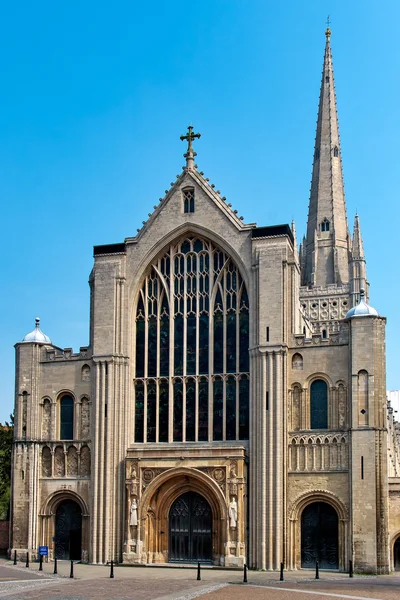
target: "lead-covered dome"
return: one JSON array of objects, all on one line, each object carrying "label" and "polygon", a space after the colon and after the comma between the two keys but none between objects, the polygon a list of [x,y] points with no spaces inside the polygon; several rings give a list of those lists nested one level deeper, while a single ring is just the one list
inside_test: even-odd
[{"label": "lead-covered dome", "polygon": [[346,318],[358,317],[369,316],[379,316],[377,310],[368,304],[365,300],[365,293],[364,289],[360,289],[360,300],[358,304],[350,309],[346,314]]},{"label": "lead-covered dome", "polygon": [[40,318],[37,317],[35,320],[35,329],[24,337],[22,341],[26,343],[52,344],[51,339],[40,330]]}]

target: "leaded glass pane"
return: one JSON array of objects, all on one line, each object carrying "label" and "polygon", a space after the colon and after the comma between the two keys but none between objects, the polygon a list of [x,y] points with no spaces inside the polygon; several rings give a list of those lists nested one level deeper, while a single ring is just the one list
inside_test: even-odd
[{"label": "leaded glass pane", "polygon": [[60,403],[60,440],[66,440],[73,439],[73,433],[74,411],[74,402],[72,396],[62,396]]},{"label": "leaded glass pane", "polygon": [[196,392],[195,387],[195,383],[194,379],[189,379],[186,383],[186,441],[195,441],[195,396]]},{"label": "leaded glass pane", "polygon": [[156,442],[156,421],[157,413],[156,390],[156,385],[154,381],[149,381],[147,387],[147,442]]},{"label": "leaded glass pane", "polygon": [[216,442],[223,439],[223,381],[219,379],[214,381],[213,400],[213,438]]},{"label": "leaded glass pane", "polygon": [[234,377],[228,377],[226,385],[226,440],[236,440],[236,382]]},{"label": "leaded glass pane", "polygon": [[311,425],[311,429],[328,429],[328,401],[327,384],[322,380],[316,380],[311,385],[310,391]]},{"label": "leaded glass pane", "polygon": [[208,388],[209,386],[208,381],[203,379],[199,384],[199,396],[198,400],[199,406],[199,414],[198,416],[199,422],[198,441],[208,441]]},{"label": "leaded glass pane", "polygon": [[159,442],[168,442],[168,435],[169,413],[169,385],[167,380],[161,380],[159,387]]},{"label": "leaded glass pane", "polygon": [[174,382],[174,412],[173,435],[173,441],[178,442],[183,441],[183,429],[182,425],[183,419],[183,383],[179,380]]},{"label": "leaded glass pane", "polygon": [[135,388],[135,441],[141,444],[144,440],[143,434],[144,424],[144,387],[143,382],[137,380]]}]

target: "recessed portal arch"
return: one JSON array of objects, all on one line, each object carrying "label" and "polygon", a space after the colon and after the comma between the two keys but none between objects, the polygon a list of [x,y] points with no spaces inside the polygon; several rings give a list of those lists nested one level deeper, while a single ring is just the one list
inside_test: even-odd
[{"label": "recessed portal arch", "polygon": [[[138,510],[138,539],[143,540],[147,562],[169,562],[171,558],[171,552],[178,547],[170,541],[177,523],[171,527],[170,521],[175,509],[184,508],[177,505],[182,497],[190,510],[196,509],[196,502],[201,501],[197,508],[206,511],[203,524],[201,519],[192,523],[186,523],[189,535],[190,527],[193,535],[195,529],[206,524],[211,534],[205,543],[204,550],[207,544],[207,557],[201,558],[202,561],[209,561],[219,565],[221,556],[224,556],[227,537],[227,505],[220,488],[212,478],[198,470],[182,467],[169,470],[155,478],[145,492],[140,500]],[[172,561],[196,561],[195,553],[187,553],[180,555],[174,554]],[[197,538],[198,549],[204,543]]]}]

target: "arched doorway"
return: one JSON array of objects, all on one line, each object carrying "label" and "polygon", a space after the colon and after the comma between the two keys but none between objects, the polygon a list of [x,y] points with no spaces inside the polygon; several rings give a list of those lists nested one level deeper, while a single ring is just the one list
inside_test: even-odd
[{"label": "arched doorway", "polygon": [[55,521],[55,554],[58,559],[81,560],[82,549],[82,512],[80,507],[74,500],[63,500],[57,507]]},{"label": "arched doorway", "polygon": [[305,507],[302,513],[301,520],[301,564],[302,568],[314,568],[317,560],[320,568],[327,569],[339,569],[338,555],[338,516],[336,511],[330,504],[323,502],[315,502]]},{"label": "arched doorway", "polygon": [[183,494],[174,501],[169,512],[169,562],[198,562],[196,561],[208,562],[212,562],[212,511],[210,506],[206,499],[198,493],[190,491]]},{"label": "arched doorway", "polygon": [[400,571],[400,537],[398,538],[397,538],[394,544],[393,552],[393,556],[394,570],[396,571]]}]

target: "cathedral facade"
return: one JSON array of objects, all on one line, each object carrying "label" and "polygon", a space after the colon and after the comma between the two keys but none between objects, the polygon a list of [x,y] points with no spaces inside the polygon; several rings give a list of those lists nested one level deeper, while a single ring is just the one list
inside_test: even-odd
[{"label": "cathedral facade", "polygon": [[185,167],[134,238],[127,237],[124,242],[94,247],[94,266],[90,276],[90,342],[77,353],[58,347],[37,327],[16,346],[15,440],[13,453],[11,552],[37,554],[38,545],[49,546],[49,556],[98,563],[114,560],[128,564],[203,562],[216,565],[270,569],[314,568],[317,559],[321,568],[347,570],[351,559],[356,571],[386,573],[394,566],[400,527],[397,432],[386,403],[385,372],[385,320],[369,304],[369,286],[358,215],[351,236],[347,223],[329,29],[327,33],[320,96],[307,231],[298,251],[294,224],[262,227],[245,223],[195,165],[193,127],[182,138],[188,144]]}]

